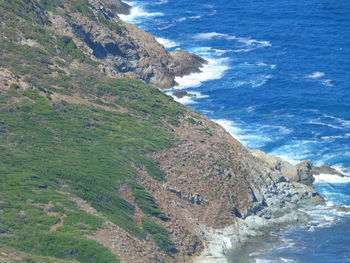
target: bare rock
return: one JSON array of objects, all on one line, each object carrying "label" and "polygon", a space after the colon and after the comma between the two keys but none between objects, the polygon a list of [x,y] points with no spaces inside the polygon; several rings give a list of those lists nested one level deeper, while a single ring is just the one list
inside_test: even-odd
[{"label": "bare rock", "polygon": [[319,167],[313,167],[313,171],[312,169],[314,175],[324,174],[328,174],[335,175],[342,177],[346,177],[347,176],[343,174],[334,168],[327,166],[323,166]]},{"label": "bare rock", "polygon": [[309,161],[305,161],[303,162],[296,165],[296,166],[298,174],[298,180],[296,181],[303,183],[307,185],[312,185],[315,180],[315,179],[313,176],[314,172],[314,168],[313,164]]},{"label": "bare rock", "polygon": [[188,91],[178,90],[173,92],[173,96],[174,96],[180,99],[180,98],[187,97],[194,97],[197,95],[187,92]]},{"label": "bare rock", "polygon": [[25,211],[19,211],[17,215],[17,218],[22,219],[26,219],[27,217],[27,215]]},{"label": "bare rock", "polygon": [[172,66],[171,64],[171,69],[172,73],[176,76],[180,76],[180,77],[191,74],[192,73],[196,73],[201,72],[200,68],[201,68],[206,64],[209,62],[204,59],[193,53],[188,52],[180,49],[176,49],[176,51],[170,53],[172,57],[174,60]]},{"label": "bare rock", "polygon": [[121,14],[126,15],[130,14],[131,6],[119,0],[102,0],[103,3],[115,14]]}]

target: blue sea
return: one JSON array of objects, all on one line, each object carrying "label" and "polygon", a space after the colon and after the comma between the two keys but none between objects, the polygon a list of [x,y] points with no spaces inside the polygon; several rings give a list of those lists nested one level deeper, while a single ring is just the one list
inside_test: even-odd
[{"label": "blue sea", "polygon": [[[197,97],[184,98],[179,101],[206,115],[220,124],[246,146],[280,156],[294,163],[303,160],[311,160],[317,165],[329,165],[338,169],[345,173],[350,173],[350,0],[282,0],[278,1],[268,0],[218,0],[214,1],[204,0],[191,1],[179,0],[140,0],[129,3],[134,7],[131,15],[121,17],[126,21],[137,25],[156,36],[161,43],[169,50],[179,48],[197,53],[209,61],[200,73],[177,79],[179,86],[174,89],[184,89]],[[350,262],[350,214],[343,209],[336,209],[335,206],[345,207],[350,206],[350,180],[324,175],[318,177],[314,186],[327,200],[327,206],[308,210],[313,219],[307,226],[292,227],[272,234],[280,240],[267,249],[261,249],[249,255],[251,262],[274,262],[337,263]],[[165,92],[171,95],[174,90],[169,90]]]}]

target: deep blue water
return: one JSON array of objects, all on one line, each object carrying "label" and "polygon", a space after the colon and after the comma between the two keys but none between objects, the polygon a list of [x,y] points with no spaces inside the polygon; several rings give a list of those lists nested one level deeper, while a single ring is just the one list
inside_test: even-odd
[{"label": "deep blue water", "polygon": [[[123,17],[127,21],[134,23],[156,36],[170,50],[180,48],[198,53],[211,62],[203,69],[203,73],[179,79],[179,89],[184,89],[197,95],[194,99],[185,98],[181,101],[220,123],[246,146],[284,157],[293,162],[308,159],[319,165],[330,165],[350,174],[350,0],[296,0],[292,1],[254,0],[217,1],[201,0],[194,1],[176,0],[142,0],[134,2],[133,16]],[[350,182],[331,182],[324,176],[325,181],[318,180],[315,186],[329,202],[329,208],[321,208],[310,212],[315,219],[311,226],[289,229],[277,234],[285,241],[284,245],[277,245],[274,249],[264,252],[257,256],[257,262],[308,262],[313,263],[350,262],[350,218],[348,214],[329,209],[333,204],[350,206]]]}]

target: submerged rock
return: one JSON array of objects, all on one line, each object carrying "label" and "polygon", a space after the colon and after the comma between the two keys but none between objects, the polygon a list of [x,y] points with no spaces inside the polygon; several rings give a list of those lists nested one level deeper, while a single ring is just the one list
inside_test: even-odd
[{"label": "submerged rock", "polygon": [[196,95],[192,93],[190,93],[186,91],[180,90],[176,90],[178,91],[175,91],[171,94],[174,94],[172,95],[180,99],[184,97],[196,97]]},{"label": "submerged rock", "polygon": [[343,174],[334,168],[327,166],[323,166],[319,167],[313,167],[313,171],[312,169],[314,175],[324,174],[328,174],[335,175],[342,177],[346,177],[347,176]]}]

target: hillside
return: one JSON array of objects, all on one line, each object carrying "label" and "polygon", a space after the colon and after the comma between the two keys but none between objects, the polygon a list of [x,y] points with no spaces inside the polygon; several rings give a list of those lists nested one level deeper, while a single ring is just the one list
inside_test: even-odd
[{"label": "hillside", "polygon": [[236,226],[227,233],[233,242],[243,225],[256,232],[271,223],[278,224],[298,222],[305,216],[295,211],[299,206],[322,203],[322,198],[309,186],[312,181],[312,164],[304,163],[295,167],[281,159],[246,149],[221,127],[162,93],[159,88],[173,87],[175,77],[197,71],[206,61],[190,53],[192,64],[182,60],[184,50],[170,53],[151,36],[134,26],[123,23],[117,16],[117,12],[128,12],[106,0],[57,0],[0,0],[0,224],[0,262],[190,262],[200,255],[205,258],[210,258],[211,241],[221,236],[213,230]]}]

